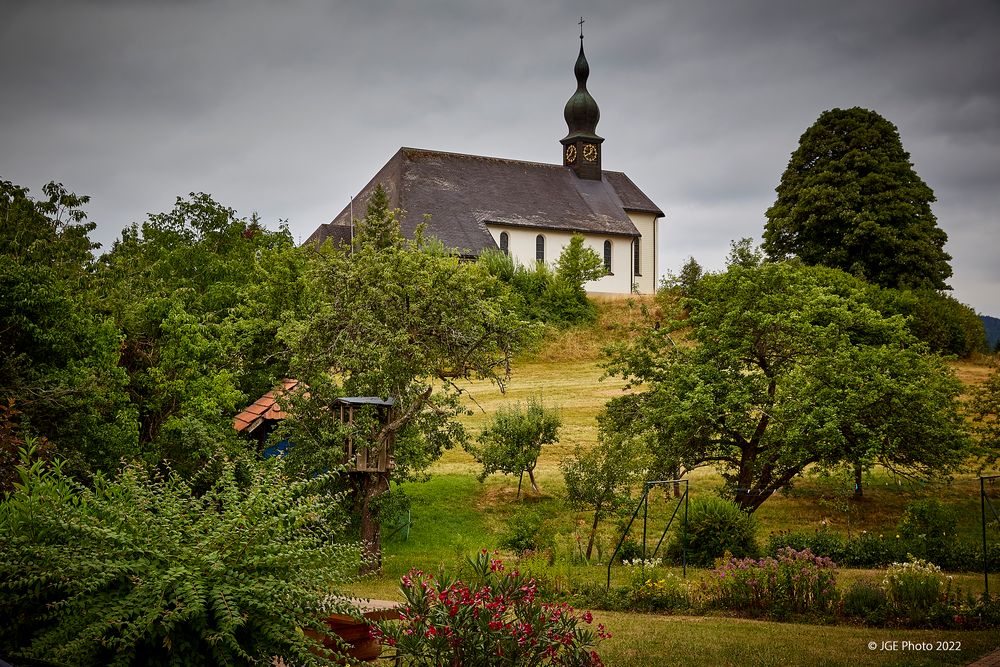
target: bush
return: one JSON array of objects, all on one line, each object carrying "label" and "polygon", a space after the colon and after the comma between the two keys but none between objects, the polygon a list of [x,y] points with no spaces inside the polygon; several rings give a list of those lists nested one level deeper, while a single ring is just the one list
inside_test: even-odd
[{"label": "bush", "polygon": [[539,511],[529,508],[519,508],[512,516],[499,540],[499,545],[503,548],[513,551],[519,554],[528,551],[536,551],[553,548],[554,536],[552,529],[546,527],[544,518]]},{"label": "bush", "polygon": [[472,667],[501,664],[516,666],[551,665],[597,666],[603,664],[595,649],[599,640],[610,637],[601,624],[595,632],[586,626],[592,623],[590,611],[580,614],[567,604],[548,604],[539,599],[535,580],[517,572],[506,571],[501,560],[491,558],[484,549],[475,559],[469,559],[474,579],[468,584],[442,573],[436,579],[416,570],[401,578],[401,589],[406,601],[405,611],[400,614],[400,622],[381,621],[372,631],[373,636],[394,647],[405,664],[426,666],[457,665]]},{"label": "bush", "polygon": [[727,553],[737,558],[757,556],[759,550],[756,540],[756,523],[752,516],[742,511],[735,503],[716,497],[692,499],[689,509],[686,536],[682,528],[678,529],[668,546],[667,555],[679,563],[686,548],[687,562],[696,566],[711,566],[715,560]]},{"label": "bush", "polygon": [[743,611],[760,612],[782,618],[790,612],[807,613],[822,613],[830,610],[838,598],[836,586],[836,565],[829,558],[814,555],[807,550],[799,552],[789,549],[782,549],[776,558],[765,558],[760,560],[731,558],[712,572],[710,593],[714,603],[724,608]]},{"label": "bush", "polygon": [[4,537],[4,556],[0,561],[0,655],[62,664],[89,665],[245,664],[278,655],[302,664],[336,664],[311,652],[323,646],[300,632],[308,627],[324,638],[328,632],[321,618],[334,587],[358,567],[358,548],[337,542],[342,524],[341,497],[327,495],[334,476],[325,473],[307,481],[290,481],[282,475],[282,462],[240,471],[245,481],[241,489],[235,465],[224,461],[218,478],[201,498],[193,493],[191,483],[176,476],[152,477],[139,467],[127,466],[114,482],[98,477],[92,490],[67,478],[58,462],[46,465],[23,451],[18,488],[0,504],[0,532]]},{"label": "bush", "polygon": [[796,551],[809,550],[816,555],[828,557],[841,564],[845,549],[845,541],[840,535],[824,527],[812,532],[788,532],[772,533],[769,537],[766,551],[769,556],[775,557],[781,549],[790,548]]},{"label": "bush", "polygon": [[949,601],[952,577],[942,574],[939,567],[924,560],[912,558],[907,562],[891,564],[883,583],[890,605],[898,615],[908,617],[912,623],[925,619],[934,606]]},{"label": "bush", "polygon": [[955,528],[957,521],[957,511],[934,498],[914,501],[906,506],[897,530],[902,538],[908,541],[912,553],[936,563],[942,563],[947,553],[949,555],[951,545],[955,543]]},{"label": "bush", "polygon": [[843,594],[842,603],[843,613],[847,616],[858,618],[871,625],[884,625],[889,618],[888,599],[885,589],[877,583],[863,580],[859,580],[852,583],[848,590]]},{"label": "bush", "polygon": [[630,585],[629,609],[637,611],[656,611],[688,609],[691,605],[691,583],[671,572],[662,577],[646,579],[639,578]]}]

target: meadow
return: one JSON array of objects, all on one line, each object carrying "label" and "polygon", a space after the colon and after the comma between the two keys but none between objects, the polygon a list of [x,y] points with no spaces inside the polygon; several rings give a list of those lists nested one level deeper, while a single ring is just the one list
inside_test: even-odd
[{"label": "meadow", "polygon": [[[493,385],[472,383],[465,386],[470,413],[464,423],[474,435],[499,405],[536,396],[559,409],[563,422],[558,443],[544,448],[536,471],[541,494],[527,494],[527,482],[517,498],[518,479],[497,475],[477,482],[478,464],[463,450],[450,450],[432,467],[428,481],[403,486],[412,503],[408,523],[385,530],[383,574],[349,586],[352,595],[399,600],[398,579],[412,567],[434,572],[440,567],[459,568],[467,555],[481,548],[494,549],[514,516],[528,507],[543,515],[545,529],[554,535],[555,549],[549,563],[534,563],[558,586],[605,581],[607,558],[621,534],[621,521],[606,520],[598,539],[599,556],[589,566],[572,557],[582,536],[585,541],[591,515],[568,508],[559,463],[577,447],[587,448],[597,443],[596,417],[607,400],[623,391],[621,379],[605,377],[599,360],[606,344],[626,338],[632,327],[656,316],[648,302],[632,299],[599,303],[599,321],[590,327],[553,333],[546,342],[519,359],[505,392]],[[774,622],[717,616],[691,616],[606,612],[594,613],[615,635],[600,650],[608,665],[660,665],[670,663],[697,665],[845,665],[850,664],[895,665],[965,664],[1000,647],[997,631],[912,630]],[[947,479],[913,481],[879,470],[866,474],[864,499],[850,500],[853,479],[847,475],[807,475],[789,489],[772,497],[756,512],[762,544],[772,531],[829,529],[847,536],[865,531],[888,534],[894,531],[907,504],[920,498],[937,498],[958,510],[957,532],[961,539],[981,540],[979,484],[972,471]],[[690,496],[717,494],[723,480],[707,468],[690,474]],[[981,381],[989,371],[987,364],[955,361],[956,372],[967,385]],[[955,573],[955,586],[974,595],[984,590],[982,573]],[[651,527],[661,526],[672,507],[670,498],[660,495],[650,506]],[[881,576],[876,570],[841,570],[840,583]],[[990,592],[1000,591],[1000,574],[991,573]],[[613,583],[628,575],[617,566],[612,569]],[[689,567],[688,576],[695,579],[706,573]],[[517,554],[500,552],[505,559],[514,560]]]}]

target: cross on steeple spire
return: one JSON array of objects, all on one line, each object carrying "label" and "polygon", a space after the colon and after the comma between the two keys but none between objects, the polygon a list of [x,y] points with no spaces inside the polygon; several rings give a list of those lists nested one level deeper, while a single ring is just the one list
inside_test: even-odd
[{"label": "cross on steeple spire", "polygon": [[579,22],[578,22],[580,26],[580,35],[581,41],[583,38],[583,25],[585,21],[583,17],[581,17]]}]

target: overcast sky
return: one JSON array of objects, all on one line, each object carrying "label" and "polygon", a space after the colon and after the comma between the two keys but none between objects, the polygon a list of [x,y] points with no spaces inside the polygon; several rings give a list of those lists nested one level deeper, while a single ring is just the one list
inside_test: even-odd
[{"label": "overcast sky", "polygon": [[981,313],[1000,316],[1000,263],[996,258],[1000,204],[1000,1],[842,0],[568,1],[281,1],[3,0],[0,14],[0,178],[31,188],[35,196],[50,179],[92,199],[86,210],[99,227],[94,237],[107,248],[126,225],[172,207],[176,196],[205,191],[245,215],[257,211],[269,227],[285,218],[299,240],[333,217],[401,145],[559,164],[563,106],[576,87],[572,71],[578,48],[578,19],[584,15],[591,92],[600,106],[605,169],[625,171],[665,212],[661,258],[675,272],[689,255],[708,268],[721,268],[731,239],[759,238],[778,181],[802,133],[826,108],[859,106],[874,109],[897,125],[917,172],[936,192],[935,215],[949,238],[955,296]]}]

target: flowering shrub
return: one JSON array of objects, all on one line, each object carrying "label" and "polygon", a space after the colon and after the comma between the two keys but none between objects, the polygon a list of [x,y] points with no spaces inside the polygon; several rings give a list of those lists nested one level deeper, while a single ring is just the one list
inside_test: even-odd
[{"label": "flowering shrub", "polygon": [[776,558],[764,558],[759,560],[731,558],[712,572],[710,594],[717,605],[726,608],[776,614],[791,612],[823,612],[829,610],[838,597],[836,586],[836,565],[828,558],[814,555],[808,550],[796,551],[789,549],[780,549]]},{"label": "flowering shrub", "polygon": [[471,585],[441,573],[437,579],[415,569],[401,579],[401,589],[406,601],[398,623],[390,621],[380,623],[372,629],[372,636],[395,648],[406,664],[435,666],[448,665],[471,667],[482,665],[526,666],[533,665],[554,665],[578,667],[599,666],[603,664],[595,648],[598,641],[611,636],[600,623],[595,631],[587,627],[594,619],[589,611],[580,614],[567,604],[549,604],[538,599],[538,589],[535,580],[517,571],[506,571],[503,562],[483,550],[470,563],[475,578]]},{"label": "flowering shrub", "polygon": [[909,561],[904,563],[893,563],[888,570],[883,585],[891,605],[897,613],[909,616],[911,620],[918,620],[926,616],[930,609],[939,603],[948,603],[951,587],[952,577],[943,575],[939,567],[924,560],[916,559],[911,556]]},{"label": "flowering shrub", "polygon": [[672,609],[685,609],[691,606],[691,583],[674,574],[669,572],[664,578],[647,579],[632,587],[630,598],[630,609],[653,611]]},{"label": "flowering shrub", "polygon": [[622,565],[626,567],[641,568],[654,568],[662,565],[662,558],[657,557],[649,559],[636,558],[631,560],[623,560]]}]

